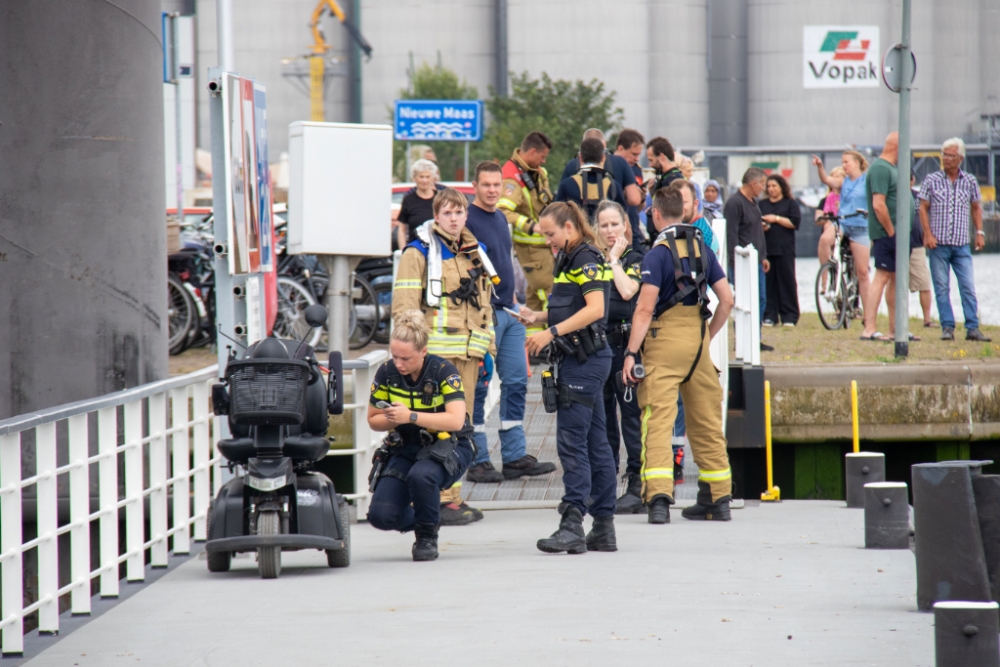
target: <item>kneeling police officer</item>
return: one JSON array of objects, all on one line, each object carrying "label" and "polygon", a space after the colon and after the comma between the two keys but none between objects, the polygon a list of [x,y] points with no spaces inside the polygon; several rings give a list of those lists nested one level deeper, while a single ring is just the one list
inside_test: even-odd
[{"label": "kneeling police officer", "polygon": [[397,315],[390,341],[391,358],[378,369],[372,386],[367,418],[373,431],[391,431],[383,445],[376,453],[371,478],[373,493],[368,515],[371,525],[382,530],[415,531],[416,539],[412,551],[413,561],[433,560],[438,557],[437,541],[440,518],[439,494],[461,478],[474,457],[473,430],[467,418],[463,383],[456,367],[445,359],[427,353],[428,333],[422,311],[414,310]]},{"label": "kneeling police officer", "polygon": [[[725,326],[733,305],[733,296],[724,273],[714,253],[706,245],[697,227],[679,224],[684,210],[682,193],[666,187],[653,194],[652,217],[659,237],[643,261],[640,293],[622,372],[633,382],[639,382],[638,399],[642,414],[642,495],[648,509],[649,523],[669,523],[669,507],[673,502],[673,461],[671,438],[677,411],[677,392],[681,394],[685,406],[688,438],[699,473],[697,504],[681,512],[689,520],[730,520],[731,474],[721,416],[722,389],[708,349],[712,337]],[[713,317],[708,308],[708,286],[720,300]],[[644,373],[636,373],[636,358],[641,350]]]},{"label": "kneeling police officer", "polygon": [[[532,335],[527,342],[528,351],[537,355],[554,347],[558,368],[558,380],[552,376],[552,369],[543,373],[543,398],[547,412],[557,411],[557,451],[563,467],[565,492],[560,509],[562,517],[559,528],[550,538],[539,540],[536,547],[543,552],[580,554],[590,550],[617,551],[614,527],[616,472],[606,433],[603,387],[610,373],[612,353],[605,334],[608,312],[610,271],[600,250],[595,247],[596,238],[584,214],[573,202],[557,202],[547,206],[540,216],[539,227],[549,246],[561,249],[555,262],[553,287],[547,312],[537,313],[522,309],[526,317],[535,321],[547,321],[549,328]],[[595,517],[590,534],[584,535],[583,517],[588,511]]]}]

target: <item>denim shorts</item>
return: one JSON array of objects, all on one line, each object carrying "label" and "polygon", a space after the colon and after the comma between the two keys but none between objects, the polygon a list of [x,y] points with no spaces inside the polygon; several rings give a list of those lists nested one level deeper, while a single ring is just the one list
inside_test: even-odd
[{"label": "denim shorts", "polygon": [[866,247],[870,247],[871,241],[868,232],[867,224],[861,225],[853,225],[843,224],[841,225],[844,235],[852,242],[857,243]]}]

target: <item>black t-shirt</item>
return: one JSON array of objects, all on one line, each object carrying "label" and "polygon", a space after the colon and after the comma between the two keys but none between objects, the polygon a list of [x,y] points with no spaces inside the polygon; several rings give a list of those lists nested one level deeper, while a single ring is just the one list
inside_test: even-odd
[{"label": "black t-shirt", "polygon": [[772,223],[769,230],[764,233],[766,241],[768,256],[795,256],[796,252],[795,241],[795,233],[800,228],[801,218],[801,212],[798,204],[793,198],[784,198],[776,202],[772,202],[766,198],[757,203],[762,216],[771,214],[785,217],[792,221],[795,229],[789,229],[781,225]]},{"label": "black t-shirt", "polygon": [[[645,255],[642,265],[642,283],[654,285],[659,288],[655,312],[660,314],[666,307],[666,303],[677,291],[677,282],[672,253],[667,245],[656,245]],[[725,279],[726,275],[720,265],[714,252],[705,244],[705,254],[703,258],[703,269],[710,287],[720,280]],[[698,305],[698,294],[694,292],[685,298],[682,305]],[[682,258],[683,272],[690,274],[690,262],[688,258]]]},{"label": "black t-shirt", "polygon": [[[674,181],[684,179],[683,174],[678,167],[674,167],[659,175],[653,184],[650,196],[655,195],[655,192],[662,188],[669,186]],[[655,228],[651,211],[647,211],[647,221],[646,225],[651,244],[655,239],[659,233]]]},{"label": "black t-shirt", "polygon": [[729,266],[733,267],[735,263],[735,250],[737,246],[747,246],[752,245],[757,249],[759,262],[763,262],[767,255],[767,246],[764,236],[761,213],[756,202],[748,199],[740,190],[736,190],[726,202],[723,211],[723,216],[727,223],[727,245],[729,256]]},{"label": "black t-shirt", "polygon": [[433,219],[433,201],[436,194],[428,199],[421,198],[415,190],[404,196],[398,216],[398,222],[407,225],[407,243],[411,242],[417,238],[416,231],[419,226],[428,220]]}]

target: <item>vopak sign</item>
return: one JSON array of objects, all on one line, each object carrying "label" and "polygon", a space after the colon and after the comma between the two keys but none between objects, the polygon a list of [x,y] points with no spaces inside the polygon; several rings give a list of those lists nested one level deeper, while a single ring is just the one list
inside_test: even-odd
[{"label": "vopak sign", "polygon": [[803,88],[833,88],[878,87],[880,67],[879,26],[804,26],[803,41]]}]

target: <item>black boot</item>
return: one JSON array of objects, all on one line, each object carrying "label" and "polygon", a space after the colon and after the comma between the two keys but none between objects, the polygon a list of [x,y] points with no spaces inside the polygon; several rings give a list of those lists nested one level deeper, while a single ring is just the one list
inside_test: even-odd
[{"label": "black boot", "polygon": [[710,486],[706,483],[699,481],[698,488],[697,503],[691,507],[685,508],[682,512],[683,517],[690,520],[700,520],[727,521],[731,520],[730,503],[732,496],[727,495],[713,502]]},{"label": "black boot", "polygon": [[617,500],[616,509],[616,514],[633,514],[641,512],[644,506],[641,496],[641,476],[637,473],[629,473],[627,477],[628,481],[625,493]]},{"label": "black boot", "polygon": [[437,544],[438,533],[439,525],[423,524],[417,523],[414,529],[416,540],[412,549],[412,556],[414,561],[427,561],[437,559],[439,554]]},{"label": "black boot", "polygon": [[597,551],[612,552],[617,551],[617,547],[613,516],[605,517],[594,517],[592,528],[590,532],[586,535],[586,546],[588,551]]},{"label": "black boot", "polygon": [[675,501],[666,495],[662,494],[655,496],[648,506],[648,523],[655,524],[663,524],[670,523],[670,515],[669,510],[670,506]]},{"label": "black boot", "polygon": [[572,554],[581,554],[587,552],[587,545],[583,525],[583,518],[581,513],[575,506],[568,506],[563,512],[559,528],[550,538],[538,540],[536,548],[547,553],[557,553],[566,552]]}]

